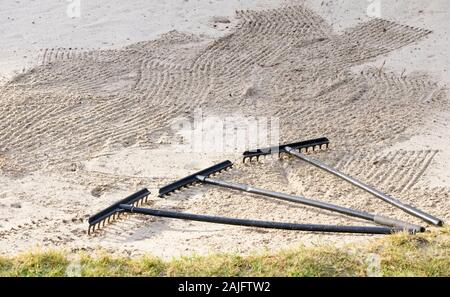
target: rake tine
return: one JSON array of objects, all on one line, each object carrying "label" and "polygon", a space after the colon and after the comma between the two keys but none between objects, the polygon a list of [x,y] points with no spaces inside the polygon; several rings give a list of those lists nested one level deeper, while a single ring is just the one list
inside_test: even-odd
[{"label": "rake tine", "polygon": [[88,233],[89,235],[99,229],[106,226],[106,224],[116,220],[120,219],[121,215],[126,215],[125,211],[119,206],[122,204],[133,205],[137,205],[142,199],[147,198],[150,193],[147,189],[143,189],[117,202],[111,206],[105,209],[90,217],[88,221],[89,223]]},{"label": "rake tine", "polygon": [[232,162],[228,161],[225,161],[202,170],[189,176],[183,178],[163,187],[159,191],[159,197],[163,197],[172,193],[177,190],[181,190],[189,185],[191,185],[198,182],[198,179],[195,177],[198,175],[212,176],[224,170],[232,167]]},{"label": "rake tine", "polygon": [[[323,137],[323,138],[314,139],[293,143],[286,145],[277,146],[266,148],[254,150],[250,150],[243,153],[243,162],[245,162],[248,158],[251,162],[254,157],[264,156],[272,154],[276,152],[284,152],[286,146],[288,146],[299,149],[303,149],[307,152],[308,148],[310,147],[326,145],[330,142],[327,138]],[[278,156],[281,157],[281,155]]]}]

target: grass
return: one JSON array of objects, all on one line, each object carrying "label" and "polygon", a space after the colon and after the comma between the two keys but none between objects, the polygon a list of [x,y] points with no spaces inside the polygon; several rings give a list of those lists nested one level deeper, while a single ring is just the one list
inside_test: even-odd
[{"label": "grass", "polygon": [[324,246],[312,248],[300,247],[295,249],[272,253],[262,253],[245,256],[233,254],[216,254],[205,256],[193,256],[176,258],[166,261],[150,256],[143,256],[135,258],[112,256],[104,251],[99,251],[90,255],[83,253],[70,253],[63,251],[42,251],[30,252],[9,257],[0,257],[0,276],[155,276],[450,276],[450,228],[438,228],[419,235],[398,234],[389,236],[360,245],[347,245],[343,247]]}]

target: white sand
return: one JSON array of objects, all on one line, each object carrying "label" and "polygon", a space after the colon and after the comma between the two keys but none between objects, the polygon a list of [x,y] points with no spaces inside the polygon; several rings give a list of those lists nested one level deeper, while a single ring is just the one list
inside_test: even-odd
[{"label": "white sand", "polygon": [[77,1],[51,0],[35,1],[31,0],[11,1],[2,1],[0,13],[0,29],[2,40],[0,47],[0,75],[9,77],[13,73],[33,64],[36,53],[41,49],[50,48],[83,48],[92,49],[118,47],[129,44],[153,39],[160,34],[173,30],[177,30],[215,37],[223,35],[227,31],[228,24],[215,27],[212,21],[214,16],[232,17],[237,9],[273,8],[279,6],[281,1],[275,0],[215,0],[211,1],[195,0],[172,0],[154,1],[138,0],[127,3],[119,0],[106,1],[102,0],[92,1],[80,0],[80,17],[68,17],[73,15],[70,4]]},{"label": "white sand", "polygon": [[[81,1],[81,18],[68,18],[66,1],[6,1],[0,12],[0,73],[6,82],[20,72],[0,95],[3,136],[0,141],[0,252],[10,253],[38,246],[92,249],[100,247],[133,254],[148,252],[165,257],[196,252],[236,251],[243,253],[266,248],[283,248],[299,244],[340,243],[371,238],[367,236],[310,234],[301,232],[269,231],[160,219],[156,220],[137,216],[110,226],[93,238],[86,235],[87,217],[144,185],[156,193],[158,186],[227,158],[239,161],[239,154],[201,153],[170,153],[175,136],[165,128],[168,120],[183,113],[190,115],[194,106],[202,104],[208,115],[238,114],[282,117],[282,140],[288,140],[326,135],[332,139],[332,149],[317,156],[399,198],[449,220],[450,151],[448,105],[446,85],[449,81],[449,10],[447,1],[389,1],[382,1],[381,17],[398,23],[429,30],[414,29],[391,25],[394,32],[390,40],[379,33],[385,21],[360,29],[361,48],[348,53],[346,46],[355,40],[340,39],[343,31],[369,19],[365,1],[174,1]],[[274,160],[252,165],[239,165],[223,177],[285,192],[290,192],[420,223],[409,216],[331,177],[294,160],[280,162]],[[314,223],[365,224],[359,221],[328,213],[233,192],[202,187],[185,191],[168,199],[153,199],[156,206],[191,212],[253,218]],[[257,37],[252,39],[243,33],[229,40],[220,38],[238,30],[234,11],[244,9],[266,9],[305,3],[328,23],[318,23],[318,19],[307,19],[316,26],[282,41],[276,30],[258,31],[264,24],[248,30]],[[220,49],[205,56],[204,64],[208,72],[184,73],[190,62],[216,39],[230,45],[231,51]],[[197,38],[172,32],[156,43],[134,43],[151,40],[173,29],[196,34]],[[288,18],[271,19],[284,30],[290,29]],[[255,55],[264,66],[250,66]],[[147,93],[156,105],[141,100]],[[328,54],[323,67],[314,64]],[[305,13],[293,14],[301,24]],[[263,18],[268,16],[249,13],[243,16]],[[117,124],[128,117],[133,125]],[[331,44],[319,42],[323,36],[332,40]],[[168,132],[164,137],[155,136],[154,131]],[[288,45],[287,40],[296,40],[298,47]],[[236,64],[227,62],[228,55],[235,58]],[[272,56],[260,55],[265,47]],[[37,64],[42,65],[34,71],[27,71]],[[359,54],[361,61],[351,61]],[[334,69],[344,70],[336,76]],[[150,52],[151,59],[141,55]],[[188,101],[178,98],[180,92]]]}]

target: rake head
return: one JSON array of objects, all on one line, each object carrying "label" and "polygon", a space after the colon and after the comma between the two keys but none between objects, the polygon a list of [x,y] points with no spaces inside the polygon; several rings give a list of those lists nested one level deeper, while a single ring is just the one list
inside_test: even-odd
[{"label": "rake head", "polygon": [[290,147],[297,150],[306,152],[310,149],[314,150],[319,149],[323,149],[323,147],[328,148],[329,144],[328,138],[325,137],[303,141],[288,144],[284,144],[279,146],[275,146],[266,148],[250,150],[243,153],[243,160],[244,164],[248,159],[250,162],[254,160],[258,161],[261,156],[263,156],[277,153],[281,156],[281,153],[286,153],[285,147]]},{"label": "rake head", "polygon": [[105,226],[106,223],[109,223],[119,218],[121,214],[125,211],[120,205],[138,206],[143,204],[148,201],[148,197],[150,192],[145,188],[119,201],[107,208],[101,211],[90,217],[88,221],[89,222],[88,235],[95,231],[95,230]]},{"label": "rake head", "polygon": [[163,187],[159,191],[159,197],[162,197],[171,193],[177,190],[187,187],[192,184],[201,181],[196,177],[201,176],[207,177],[231,168],[233,164],[231,161],[228,160],[197,172],[191,175],[181,179]]}]

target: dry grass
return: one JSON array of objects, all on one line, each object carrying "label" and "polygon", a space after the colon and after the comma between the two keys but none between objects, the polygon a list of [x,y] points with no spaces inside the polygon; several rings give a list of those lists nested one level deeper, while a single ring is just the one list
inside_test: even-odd
[{"label": "dry grass", "polygon": [[450,276],[450,228],[435,228],[430,232],[417,235],[399,234],[390,236],[361,245],[350,245],[340,248],[329,246],[310,248],[301,247],[276,253],[263,253],[246,256],[241,256],[233,254],[218,254],[206,256],[192,256],[178,258],[166,261],[150,256],[146,256],[135,258],[115,257],[101,251],[91,255],[84,253],[72,254],[61,251],[31,252],[11,257],[0,257],[0,276],[60,276],[71,275],[94,276],[369,276]]}]

